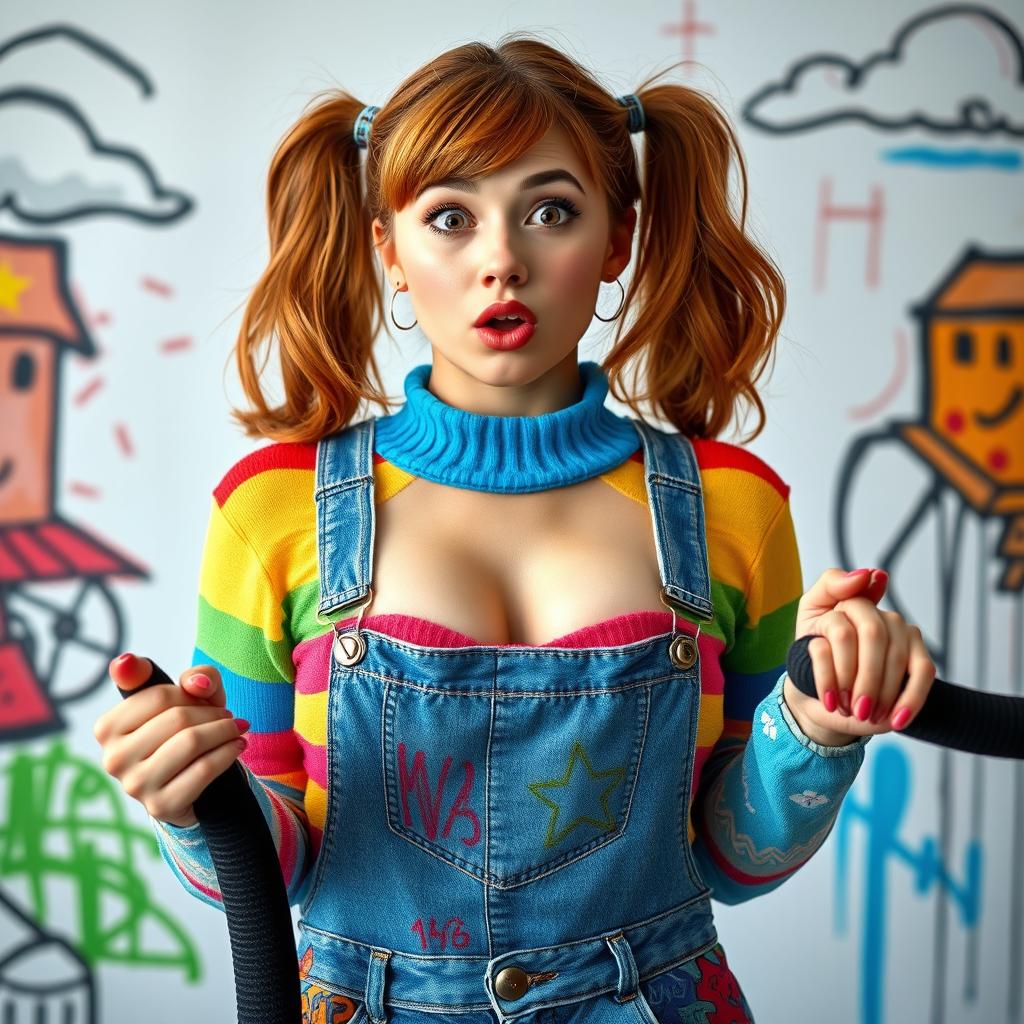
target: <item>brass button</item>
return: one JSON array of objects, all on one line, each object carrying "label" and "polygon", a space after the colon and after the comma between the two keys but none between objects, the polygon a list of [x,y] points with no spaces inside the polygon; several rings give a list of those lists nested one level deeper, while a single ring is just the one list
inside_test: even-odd
[{"label": "brass button", "polygon": [[521,998],[526,992],[529,987],[529,977],[525,971],[518,967],[505,967],[495,976],[494,987],[496,994],[503,999],[512,1001]]},{"label": "brass button", "polygon": [[697,645],[693,638],[687,635],[682,635],[675,638],[670,645],[669,652],[670,658],[677,667],[684,670],[690,669],[695,663],[697,659]]}]

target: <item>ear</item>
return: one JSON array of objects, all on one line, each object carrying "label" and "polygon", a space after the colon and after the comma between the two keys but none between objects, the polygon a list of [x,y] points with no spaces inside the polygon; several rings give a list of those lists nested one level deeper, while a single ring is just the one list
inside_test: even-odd
[{"label": "ear", "polygon": [[603,269],[602,278],[606,277],[610,281],[618,277],[628,264],[631,257],[632,239],[637,219],[637,212],[634,206],[629,206],[622,214],[618,221],[614,222],[611,228],[608,249]]},{"label": "ear", "polygon": [[389,284],[394,286],[395,277],[405,279],[400,265],[397,260],[397,254],[393,236],[389,239],[385,239],[383,226],[378,218],[374,218],[372,224],[373,244],[378,253]]}]

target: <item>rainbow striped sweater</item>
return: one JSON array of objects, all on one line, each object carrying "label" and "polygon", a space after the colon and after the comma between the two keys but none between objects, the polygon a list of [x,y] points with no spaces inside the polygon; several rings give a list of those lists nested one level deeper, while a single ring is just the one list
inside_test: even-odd
[{"label": "rainbow striped sweater", "polygon": [[[709,440],[694,442],[703,489],[714,622],[700,631],[701,698],[688,831],[697,863],[716,900],[734,904],[775,888],[809,859],[829,834],[842,800],[863,761],[864,739],[838,748],[820,746],[804,736],[783,701],[784,658],[792,640],[802,583],[787,486],[764,462],[743,448]],[[197,636],[192,664],[215,665],[224,682],[229,710],[252,723],[241,761],[271,829],[292,904],[301,902],[320,848],[326,816],[326,672],[332,628],[317,621],[318,577],[314,491],[316,444],[270,444],[242,458],[214,489],[200,576]],[[188,892],[213,906],[222,906],[216,877],[199,825],[182,828],[152,820],[163,857]],[[591,646],[633,642],[671,629],[671,612],[635,612],[598,623],[544,645]],[[362,625],[420,644],[462,646],[476,641],[422,617],[370,613]],[[600,478],[627,498],[647,506],[642,447]],[[374,452],[375,501],[386,501],[416,478]]]}]

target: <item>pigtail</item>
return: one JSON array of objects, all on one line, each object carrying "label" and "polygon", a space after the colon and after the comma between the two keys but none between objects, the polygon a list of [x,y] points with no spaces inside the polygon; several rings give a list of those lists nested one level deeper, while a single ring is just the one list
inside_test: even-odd
[{"label": "pigtail", "polygon": [[[727,117],[708,96],[675,83],[638,90],[646,118],[637,265],[627,299],[638,298],[636,320],[604,360],[611,393],[639,413],[638,402],[647,401],[681,432],[691,437],[714,438],[730,423],[740,399],[755,410],[758,422],[747,442],[763,430],[766,411],[754,386],[772,354],[785,309],[785,282],[776,265],[745,235],[747,180],[743,156]],[[647,389],[630,386],[626,397],[616,391],[625,362],[642,352]],[[736,155],[741,184],[741,208],[738,220],[730,208],[728,186],[731,154]]]},{"label": "pigtail", "polygon": [[[372,242],[371,218],[366,206],[360,175],[360,150],[352,136],[354,121],[364,104],[340,90],[316,97],[277,147],[268,172],[267,205],[270,251],[269,262],[247,300],[234,352],[242,385],[253,409],[231,411],[248,435],[293,442],[315,441],[344,427],[356,416],[361,398],[389,406],[373,351],[374,339],[383,320],[383,291]],[[270,408],[260,382],[274,341],[278,344],[284,402]],[[257,349],[268,346],[258,367]]]}]

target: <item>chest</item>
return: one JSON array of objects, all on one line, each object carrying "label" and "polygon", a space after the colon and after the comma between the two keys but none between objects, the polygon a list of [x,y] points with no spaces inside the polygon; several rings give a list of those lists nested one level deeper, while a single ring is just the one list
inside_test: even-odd
[{"label": "chest", "polygon": [[494,494],[449,487],[419,478],[377,507],[372,581],[373,599],[367,614],[400,613],[429,619],[487,644],[521,643],[539,646],[559,636],[618,615],[639,610],[666,611],[659,597],[661,584],[650,511],[598,478],[560,489],[530,494]]}]

